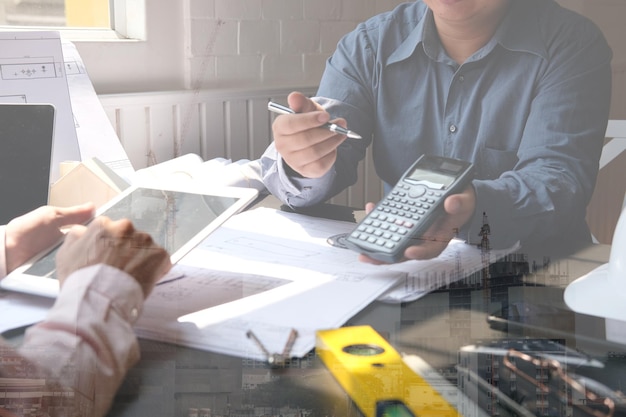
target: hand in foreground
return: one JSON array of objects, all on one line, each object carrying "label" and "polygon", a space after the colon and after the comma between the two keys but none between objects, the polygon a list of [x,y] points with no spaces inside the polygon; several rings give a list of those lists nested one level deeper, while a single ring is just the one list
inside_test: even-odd
[{"label": "hand in foreground", "polygon": [[[317,104],[300,93],[294,92],[288,96],[288,104],[297,114],[281,115],[276,118],[272,126],[274,141],[277,150],[287,165],[297,173],[308,178],[317,178],[322,176],[334,165],[337,154],[337,148],[347,137],[319,127],[329,121],[330,115]],[[343,127],[347,126],[345,120],[339,119],[331,121]]]},{"label": "hand in foreground", "polygon": [[135,278],[142,288],[145,298],[149,295],[157,281],[171,269],[170,255],[161,247],[154,243],[150,235],[136,230],[129,220],[123,220],[113,221],[106,217],[98,217],[91,222],[88,227],[82,226],[75,226],[67,234],[64,243],[57,253],[56,261],[57,265],[57,272],[61,285],[68,276],[75,271],[84,267],[101,263],[107,264],[123,271]]},{"label": "hand in foreground", "polygon": [[50,247],[62,238],[63,234],[61,228],[72,225],[85,223],[93,217],[94,207],[92,203],[66,208],[61,208],[49,206],[43,206],[10,221],[7,225],[5,231],[5,245],[7,274],[37,254]]},{"label": "hand in foreground", "polygon": [[[452,238],[454,238],[455,232],[471,219],[474,213],[476,204],[476,196],[473,186],[469,185],[462,193],[450,195],[446,199],[444,203],[445,214],[435,221],[423,236],[420,244],[408,247],[404,253],[404,260],[422,260],[434,258],[443,252]],[[383,264],[383,262],[373,259],[360,253],[359,260],[363,262],[375,264]],[[372,203],[368,203],[366,207],[366,212],[369,212],[376,206]]]}]

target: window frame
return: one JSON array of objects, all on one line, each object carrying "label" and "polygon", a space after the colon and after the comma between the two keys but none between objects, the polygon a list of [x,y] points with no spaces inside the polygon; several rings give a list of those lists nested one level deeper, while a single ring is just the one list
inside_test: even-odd
[{"label": "window frame", "polygon": [[84,41],[103,41],[122,40],[147,41],[146,30],[146,4],[145,0],[108,0],[110,13],[110,28],[75,28],[71,27],[51,28],[50,29],[58,30],[66,39],[77,42]]},{"label": "window frame", "polygon": [[185,88],[187,66],[185,51],[185,13],[187,13],[186,1],[156,0],[109,0],[111,11],[111,28],[20,27],[3,26],[0,30],[16,31],[45,30],[58,31],[63,39],[73,42],[81,56],[97,94],[117,94],[180,90]]},{"label": "window frame", "polygon": [[57,28],[63,38],[73,42],[81,55],[97,93],[107,94],[175,90],[184,88],[185,83],[183,2],[167,0],[110,0],[111,14],[111,29]]}]

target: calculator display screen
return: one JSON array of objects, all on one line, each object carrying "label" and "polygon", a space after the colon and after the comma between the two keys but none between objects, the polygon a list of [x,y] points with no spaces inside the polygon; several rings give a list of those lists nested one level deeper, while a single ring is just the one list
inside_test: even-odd
[{"label": "calculator display screen", "polygon": [[416,166],[408,175],[408,179],[416,181],[423,181],[441,185],[445,188],[449,187],[463,171],[463,165],[445,160],[439,160],[435,159],[430,161],[423,161]]}]

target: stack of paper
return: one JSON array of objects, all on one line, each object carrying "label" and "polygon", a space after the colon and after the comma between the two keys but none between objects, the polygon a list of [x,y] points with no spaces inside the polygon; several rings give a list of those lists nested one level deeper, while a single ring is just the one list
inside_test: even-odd
[{"label": "stack of paper", "polygon": [[[265,350],[271,354],[282,353],[291,332],[295,330],[298,334],[290,354],[301,358],[315,346],[315,331],[339,327],[377,298],[397,302],[414,299],[445,283],[442,279],[456,279],[457,275],[447,272],[459,269],[476,271],[482,267],[480,250],[459,241],[452,243],[441,257],[430,261],[411,261],[393,265],[372,265],[359,262],[354,252],[332,246],[327,243],[328,236],[351,231],[355,224],[260,208],[235,215],[182,260],[168,279],[157,286],[147,303],[136,328],[140,336],[237,356],[267,360]],[[248,334],[250,330],[262,344],[263,348]]]}]

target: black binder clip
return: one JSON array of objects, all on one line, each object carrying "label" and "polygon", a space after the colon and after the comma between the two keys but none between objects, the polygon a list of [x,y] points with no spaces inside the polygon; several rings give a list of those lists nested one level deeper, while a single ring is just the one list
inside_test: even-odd
[{"label": "black binder clip", "polygon": [[282,353],[275,353],[271,354],[265,347],[262,343],[252,331],[253,330],[248,330],[246,334],[247,337],[253,339],[265,355],[267,359],[267,362],[270,367],[277,368],[283,367],[291,356],[290,357],[291,350],[297,338],[298,334],[296,330],[292,329],[290,333],[284,349]]}]

